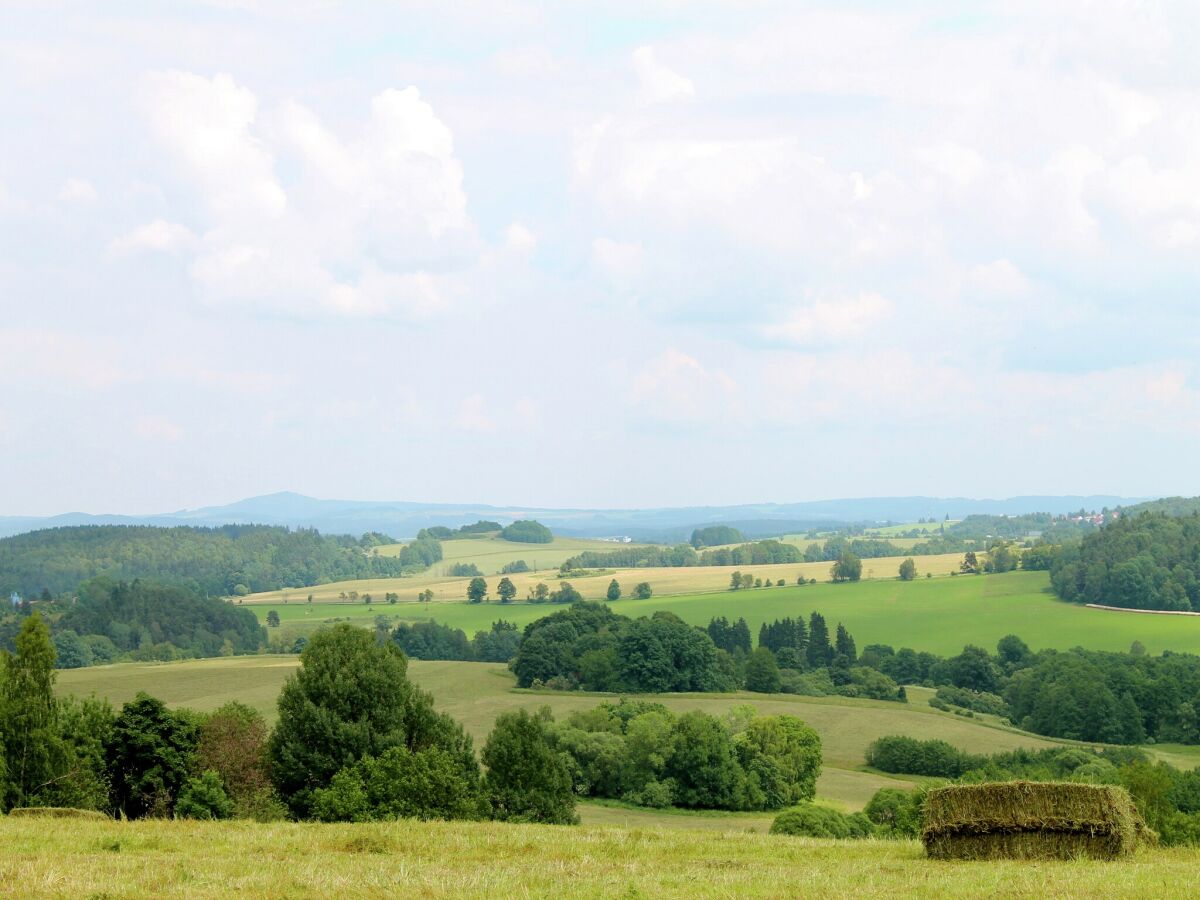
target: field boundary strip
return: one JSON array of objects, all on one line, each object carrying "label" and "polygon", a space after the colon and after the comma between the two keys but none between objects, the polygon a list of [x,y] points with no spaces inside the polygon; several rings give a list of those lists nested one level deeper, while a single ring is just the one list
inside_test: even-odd
[{"label": "field boundary strip", "polygon": [[1137,609],[1095,604],[1085,604],[1086,608],[1111,611],[1134,613],[1162,615],[1191,616],[1200,616],[1200,612],[1190,611],[1164,610]]}]

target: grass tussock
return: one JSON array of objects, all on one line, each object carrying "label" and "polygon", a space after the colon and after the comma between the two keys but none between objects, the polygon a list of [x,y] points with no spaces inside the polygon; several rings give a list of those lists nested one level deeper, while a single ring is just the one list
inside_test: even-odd
[{"label": "grass tussock", "polygon": [[16,818],[26,818],[79,819],[110,820],[112,819],[99,811],[66,807],[18,807],[9,811],[8,816]]},{"label": "grass tussock", "polygon": [[1074,858],[1115,859],[1132,854],[1140,845],[1154,840],[1124,788],[1105,784],[1010,782],[973,785],[954,785],[930,791],[926,799],[923,839],[929,856],[938,859],[1070,859]]}]

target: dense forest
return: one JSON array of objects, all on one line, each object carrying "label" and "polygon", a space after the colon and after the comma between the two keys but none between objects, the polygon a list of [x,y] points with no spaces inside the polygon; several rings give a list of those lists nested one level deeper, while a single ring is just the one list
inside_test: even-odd
[{"label": "dense forest", "polygon": [[46,591],[55,596],[75,590],[81,582],[96,577],[131,581],[139,578],[180,585],[202,594],[224,596],[366,578],[391,577],[425,568],[441,559],[441,546],[432,538],[407,545],[396,558],[369,552],[379,539],[369,534],[362,541],[348,536],[327,536],[314,530],[252,525],[229,525],[216,528],[131,526],[105,526],[58,527],[0,539],[0,595],[15,592],[28,596]]},{"label": "dense forest", "polygon": [[[144,580],[114,582],[104,577],[86,581],[70,601],[40,601],[37,608],[52,630],[58,668],[74,668],[125,660],[156,661],[255,653],[266,643],[266,633],[253,612],[178,585],[163,585]],[[29,617],[18,610],[0,620],[0,649],[15,650],[15,637]]]},{"label": "dense forest", "polygon": [[1138,516],[1123,516],[1074,545],[1066,545],[1051,566],[1051,582],[1056,593],[1065,600],[1128,608],[1181,611],[1200,611],[1200,512],[1184,516],[1170,516],[1164,513],[1146,513]]}]

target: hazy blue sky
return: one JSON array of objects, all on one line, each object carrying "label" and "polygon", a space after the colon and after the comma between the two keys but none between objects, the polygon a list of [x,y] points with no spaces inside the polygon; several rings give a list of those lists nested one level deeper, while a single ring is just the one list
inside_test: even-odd
[{"label": "hazy blue sky", "polygon": [[1200,493],[1200,53],[1200,8],[1195,3],[1103,2],[929,3],[565,3],[7,2],[0,16],[0,513],[165,511],[286,488],[325,497],[644,506],[895,494]]}]

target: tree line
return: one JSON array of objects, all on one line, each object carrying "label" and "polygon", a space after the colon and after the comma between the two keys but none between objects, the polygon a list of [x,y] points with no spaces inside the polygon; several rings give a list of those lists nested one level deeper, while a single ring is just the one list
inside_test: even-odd
[{"label": "tree line", "polygon": [[691,545],[626,547],[611,551],[585,551],[564,561],[559,568],[565,573],[580,569],[657,567],[674,568],[701,566],[727,566],[793,563],[802,561],[802,555],[795,545],[773,540],[763,540],[740,545],[699,551]]},{"label": "tree line", "polygon": [[1087,535],[1077,544],[1065,546],[1050,567],[1052,588],[1063,600],[1128,608],[1176,611],[1200,611],[1200,512],[1178,517],[1149,511],[1140,515],[1122,517]]}]

